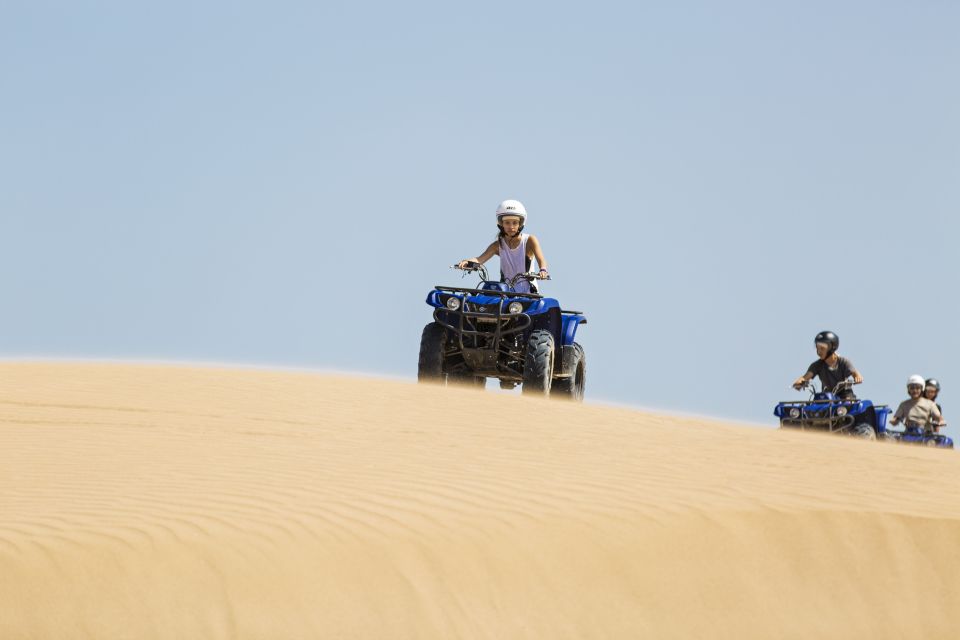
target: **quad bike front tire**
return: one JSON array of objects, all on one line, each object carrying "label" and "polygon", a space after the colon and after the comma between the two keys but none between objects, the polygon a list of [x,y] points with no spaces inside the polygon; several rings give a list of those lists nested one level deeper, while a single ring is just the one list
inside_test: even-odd
[{"label": "quad bike front tire", "polygon": [[446,340],[446,329],[440,324],[436,322],[431,322],[424,327],[421,338],[418,365],[418,382],[437,383],[441,384],[445,382],[445,375],[443,371],[444,351]]},{"label": "quad bike front tire", "polygon": [[572,364],[572,375],[568,378],[559,378],[552,382],[551,396],[571,400],[575,402],[582,402],[584,397],[585,383],[585,372],[586,366],[584,349],[578,343],[574,342],[573,347],[574,352]]},{"label": "quad bike front tire", "polygon": [[527,395],[550,396],[555,357],[555,346],[553,336],[548,330],[537,330],[532,332],[528,340],[523,373],[523,382],[522,393]]},{"label": "quad bike front tire", "polygon": [[855,437],[870,440],[876,440],[876,433],[872,425],[865,423],[858,423],[853,426],[850,433]]}]

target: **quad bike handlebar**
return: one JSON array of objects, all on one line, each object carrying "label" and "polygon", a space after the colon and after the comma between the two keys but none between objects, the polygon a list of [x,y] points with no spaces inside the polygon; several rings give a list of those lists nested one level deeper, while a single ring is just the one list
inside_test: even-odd
[{"label": "quad bike handlebar", "polygon": [[926,424],[922,424],[914,421],[903,421],[903,425],[905,429],[914,429],[919,431],[936,433],[938,430],[947,426],[947,422],[939,422],[941,423],[931,422]]},{"label": "quad bike handlebar", "polygon": [[512,289],[516,283],[522,280],[532,281],[535,280],[549,280],[552,278],[548,275],[546,276],[542,276],[537,272],[527,272],[523,273],[520,273],[511,278],[508,284]]},{"label": "quad bike handlebar", "polygon": [[450,266],[450,268],[463,271],[465,276],[469,273],[478,271],[480,273],[481,279],[485,281],[489,279],[488,273],[483,264],[473,261],[467,261],[465,265],[461,267],[459,263]]},{"label": "quad bike handlebar", "polygon": [[[839,382],[831,391],[832,393],[837,394],[841,391],[859,383],[849,379]],[[811,393],[816,394],[817,392],[816,387],[812,380],[805,380],[799,387],[795,387],[797,391],[802,391],[806,389],[809,389]]]},{"label": "quad bike handlebar", "polygon": [[[481,280],[485,281],[489,280],[489,276],[485,266],[478,262],[472,261],[468,261],[461,267],[460,263],[452,265],[450,268],[463,271],[465,275],[472,272],[479,272]],[[539,272],[525,272],[523,273],[518,273],[507,282],[510,289],[513,290],[517,282],[524,280],[530,281],[537,280],[551,280],[550,275],[541,276]]]}]

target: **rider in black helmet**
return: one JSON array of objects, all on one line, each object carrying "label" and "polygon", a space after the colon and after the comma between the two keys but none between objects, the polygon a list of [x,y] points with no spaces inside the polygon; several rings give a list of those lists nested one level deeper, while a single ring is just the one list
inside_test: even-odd
[{"label": "rider in black helmet", "polygon": [[938,380],[933,378],[930,378],[925,381],[924,396],[935,403],[942,416],[942,407],[937,401],[941,386]]},{"label": "rider in black helmet", "polygon": [[[793,383],[794,388],[799,389],[808,381],[815,377],[819,378],[823,387],[824,391],[831,391],[841,382],[852,376],[855,384],[860,384],[864,380],[850,360],[841,356],[836,353],[839,346],[839,337],[831,331],[823,331],[817,334],[814,341],[818,357],[816,361],[809,366],[807,372]],[[846,399],[856,397],[849,387],[840,391],[840,397]]]}]

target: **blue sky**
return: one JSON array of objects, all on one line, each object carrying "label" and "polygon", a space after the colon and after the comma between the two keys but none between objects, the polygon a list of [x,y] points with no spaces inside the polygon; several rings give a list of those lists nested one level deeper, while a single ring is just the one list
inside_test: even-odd
[{"label": "blue sky", "polygon": [[942,379],[944,412],[960,424],[952,399],[960,384],[955,289],[960,188],[960,39],[960,5],[951,2],[509,3],[262,3],[14,2],[0,6],[0,214],[2,218],[0,356],[197,361],[329,369],[414,378],[420,329],[431,317],[423,298],[434,283],[463,284],[447,266],[481,251],[494,236],[493,210],[502,198],[522,199],[551,265],[550,294],[590,317],[580,336],[588,357],[588,399],[770,423],[775,401],[802,397],[787,387],[814,360],[813,335],[831,328],[866,379],[859,395],[894,405],[905,398],[904,381],[913,372]]}]

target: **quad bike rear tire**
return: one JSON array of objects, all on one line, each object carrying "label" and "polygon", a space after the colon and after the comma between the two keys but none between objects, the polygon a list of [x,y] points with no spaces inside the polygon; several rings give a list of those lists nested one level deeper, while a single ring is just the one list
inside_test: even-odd
[{"label": "quad bike rear tire", "polygon": [[876,433],[872,425],[865,423],[859,423],[854,425],[850,432],[852,436],[868,440],[876,440]]},{"label": "quad bike rear tire", "polygon": [[446,342],[446,329],[440,324],[436,322],[431,322],[424,327],[421,338],[418,365],[418,382],[438,383],[443,385],[446,377],[443,371],[444,349]]},{"label": "quad bike rear tire", "polygon": [[532,332],[528,340],[523,375],[523,382],[522,393],[527,395],[550,396],[555,357],[555,346],[553,336],[548,330],[537,330]]},{"label": "quad bike rear tire", "polygon": [[558,378],[552,382],[551,397],[555,397],[571,400],[575,402],[582,402],[584,397],[585,383],[585,372],[586,366],[584,349],[577,343],[573,343],[574,356],[571,363],[572,375],[568,378]]}]

